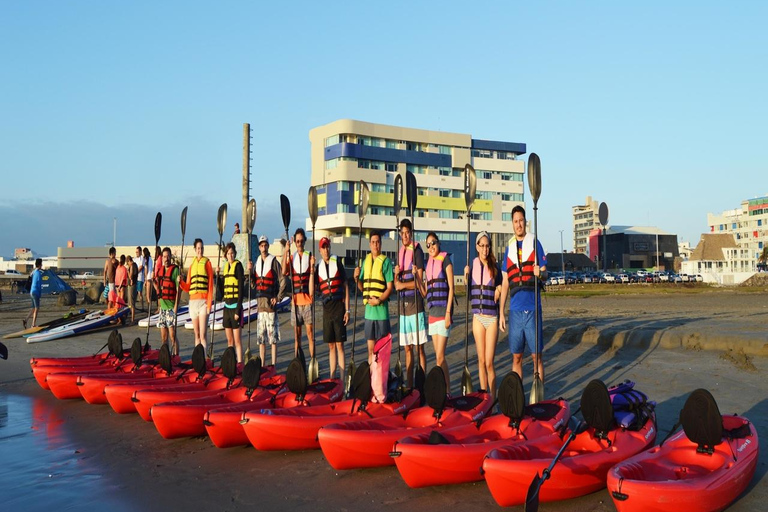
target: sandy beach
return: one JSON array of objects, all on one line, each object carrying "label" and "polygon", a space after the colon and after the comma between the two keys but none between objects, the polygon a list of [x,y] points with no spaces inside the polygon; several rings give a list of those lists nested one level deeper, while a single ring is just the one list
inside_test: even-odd
[{"label": "sandy beach", "polygon": [[[404,484],[395,468],[339,472],[328,466],[320,451],[260,453],[251,447],[219,450],[205,437],[169,441],[162,439],[153,426],[134,415],[118,416],[107,406],[90,405],[80,400],[60,401],[34,383],[28,362],[31,356],[82,355],[95,352],[105,343],[108,330],[63,340],[30,345],[22,339],[2,340],[9,349],[9,360],[0,361],[0,395],[30,399],[46,427],[68,440],[69,457],[76,466],[87,465],[102,496],[90,496],[83,502],[71,496],[73,510],[119,503],[126,510],[167,510],[194,507],[200,510],[310,510],[314,511],[391,510],[393,505],[402,510],[441,511],[458,505],[463,510],[498,509],[484,483],[413,490]],[[610,384],[630,378],[656,402],[661,439],[675,422],[688,393],[701,386],[712,391],[722,412],[745,414],[757,426],[760,438],[768,440],[768,385],[764,379],[768,371],[768,303],[764,290],[709,289],[667,293],[630,293],[589,296],[552,292],[544,297],[546,396],[577,400],[590,379],[599,378]],[[765,479],[768,457],[763,450],[755,476],[746,493],[728,510],[736,511],[762,510],[768,495]],[[448,352],[454,394],[458,389],[464,354],[464,301],[457,306]],[[610,495],[604,490],[578,499],[541,505],[540,511],[614,511]],[[28,299],[6,293],[0,308],[0,335],[18,330],[27,311]],[[293,343],[287,314],[281,316],[282,343],[278,355],[278,371],[286,370]],[[46,510],[51,503],[20,498],[26,484],[14,481],[9,500],[29,510]],[[496,368],[501,377],[512,368],[505,334],[497,346]],[[64,314],[69,308],[55,307],[55,298],[43,298],[41,322]],[[145,329],[127,326],[120,330],[126,345],[137,336],[144,339]],[[30,461],[31,473],[51,475],[48,485],[55,485],[56,471]],[[191,354],[192,332],[181,329],[182,356]],[[318,342],[322,377],[327,375],[327,348]],[[362,323],[358,326],[356,362],[363,361]],[[476,387],[478,382],[473,355],[474,347],[470,345],[470,367]],[[215,335],[218,354],[226,344],[223,332]],[[530,359],[524,368],[526,389],[530,389]],[[149,343],[159,345],[159,331],[152,329]],[[427,349],[429,368],[435,362],[432,346]]]}]

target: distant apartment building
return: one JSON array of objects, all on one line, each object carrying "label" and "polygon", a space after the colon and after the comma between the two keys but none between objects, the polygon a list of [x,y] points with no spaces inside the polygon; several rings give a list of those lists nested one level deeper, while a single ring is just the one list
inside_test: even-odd
[{"label": "distant apartment building", "polygon": [[[383,245],[384,253],[394,253],[396,230],[393,194],[395,177],[412,171],[417,179],[418,198],[414,223],[416,241],[424,241],[428,232],[434,231],[440,239],[444,250],[454,253],[454,268],[463,268],[467,227],[463,172],[465,164],[471,164],[477,172],[477,194],[472,211],[471,224],[472,237],[484,229],[492,235],[495,250],[511,236],[511,211],[514,206],[524,204],[524,161],[518,158],[526,152],[526,145],[522,143],[474,139],[471,135],[400,127],[343,119],[310,130],[311,154],[311,184],[317,187],[319,212],[315,228],[318,236],[332,236],[333,251],[342,256],[352,257],[356,251],[359,216],[356,210],[359,180],[364,180],[370,189],[369,209],[365,218],[364,231],[379,230],[386,233]],[[399,217],[405,217],[405,198]]]},{"label": "distant apartment building", "polygon": [[768,195],[758,198],[742,201],[740,208],[725,211],[719,214],[707,213],[707,223],[711,234],[732,234],[738,248],[730,250],[728,265],[729,269],[734,272],[748,272],[755,271],[761,254],[768,240]]},{"label": "distant apartment building", "polygon": [[572,207],[573,215],[573,252],[580,254],[588,254],[588,241],[590,233],[593,229],[600,228],[598,215],[599,203],[591,198],[591,196],[587,196],[584,205],[577,205]]}]

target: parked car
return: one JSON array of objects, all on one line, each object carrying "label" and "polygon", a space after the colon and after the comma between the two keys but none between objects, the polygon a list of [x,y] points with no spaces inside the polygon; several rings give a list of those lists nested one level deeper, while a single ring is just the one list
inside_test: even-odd
[{"label": "parked car", "polygon": [[77,274],[73,277],[76,279],[95,279],[96,277],[92,271],[87,271],[80,274]]},{"label": "parked car", "polygon": [[9,269],[5,271],[5,275],[19,277],[23,275],[18,271],[14,269]]},{"label": "parked car", "polygon": [[622,273],[623,274],[618,274],[616,277],[617,282],[622,283],[629,283],[629,278],[628,274]]},{"label": "parked car", "polygon": [[681,282],[690,282],[690,279],[688,274],[683,273],[679,275],[681,279]]},{"label": "parked car", "polygon": [[[695,281],[698,282],[703,282],[703,276],[699,274],[696,274],[695,277]],[[691,276],[692,279],[695,276]]]},{"label": "parked car", "polygon": [[601,282],[610,283],[615,283],[616,281],[614,275],[606,272],[602,274],[601,278]]},{"label": "parked car", "polygon": [[669,274],[665,272],[661,272],[660,274],[659,272],[659,281],[662,282],[669,282]]}]

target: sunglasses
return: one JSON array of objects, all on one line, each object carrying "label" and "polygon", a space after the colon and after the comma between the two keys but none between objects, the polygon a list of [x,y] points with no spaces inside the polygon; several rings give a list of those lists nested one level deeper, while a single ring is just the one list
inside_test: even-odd
[{"label": "sunglasses", "polygon": [[436,240],[432,242],[426,242],[426,244],[425,244],[428,249],[432,247],[433,246],[437,246],[439,245],[439,241]]},{"label": "sunglasses", "polygon": [[295,242],[297,244],[302,244],[306,241],[303,239],[296,239]]},{"label": "sunglasses", "polygon": [[490,245],[486,244],[478,244],[478,247],[482,249],[486,249],[490,248]]}]

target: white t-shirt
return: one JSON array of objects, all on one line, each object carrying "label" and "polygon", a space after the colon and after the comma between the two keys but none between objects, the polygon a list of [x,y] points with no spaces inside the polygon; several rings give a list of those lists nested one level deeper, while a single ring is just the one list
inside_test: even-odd
[{"label": "white t-shirt", "polygon": [[153,263],[151,259],[151,258],[146,262],[145,269],[147,273],[147,276],[151,276],[150,279],[151,280],[153,276]]},{"label": "white t-shirt", "polygon": [[138,268],[138,274],[137,281],[142,283],[145,279],[145,274],[144,269],[145,259],[142,255],[141,257],[135,259],[134,261]]}]

